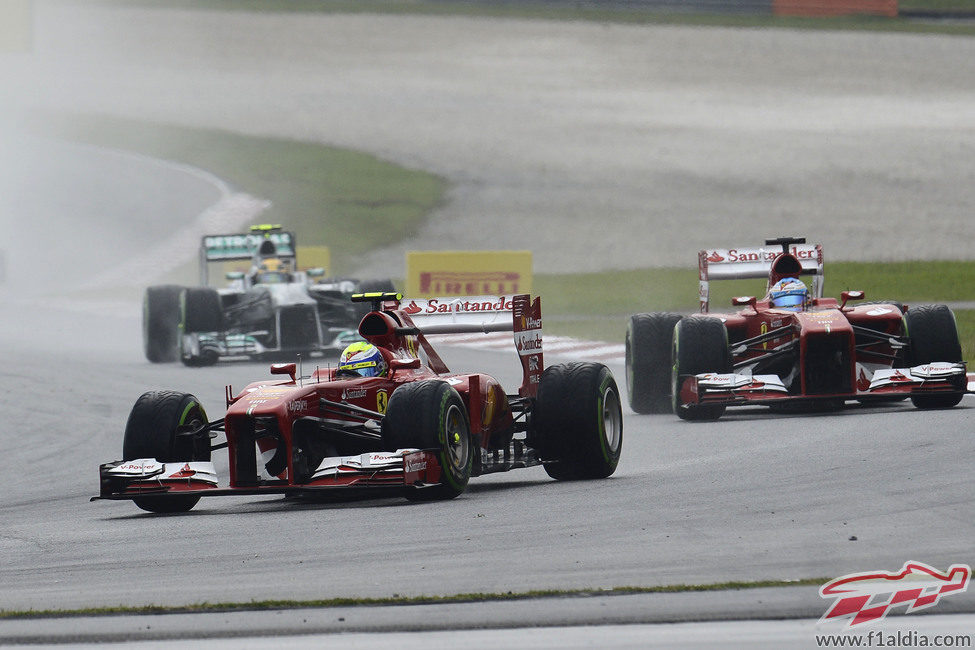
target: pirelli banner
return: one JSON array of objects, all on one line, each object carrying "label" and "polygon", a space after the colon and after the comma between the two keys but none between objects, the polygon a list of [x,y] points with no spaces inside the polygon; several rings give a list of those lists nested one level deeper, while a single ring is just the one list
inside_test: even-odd
[{"label": "pirelli banner", "polygon": [[33,11],[32,0],[0,0],[0,54],[15,52],[27,52],[31,50],[33,41]]},{"label": "pirelli banner", "polygon": [[456,296],[493,295],[509,295],[532,292],[532,257],[530,251],[412,251],[407,254],[406,296],[421,298]]}]

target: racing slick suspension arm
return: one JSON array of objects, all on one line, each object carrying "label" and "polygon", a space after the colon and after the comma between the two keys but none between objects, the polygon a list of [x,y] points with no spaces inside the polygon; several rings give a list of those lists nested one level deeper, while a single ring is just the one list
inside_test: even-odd
[{"label": "racing slick suspension arm", "polygon": [[[179,438],[188,438],[193,439],[205,437],[207,440],[215,438],[217,432],[224,432],[224,418],[219,419],[202,425],[199,428],[187,431],[176,431],[175,436]],[[224,442],[210,446],[211,451],[222,449],[229,445],[225,440]]]}]

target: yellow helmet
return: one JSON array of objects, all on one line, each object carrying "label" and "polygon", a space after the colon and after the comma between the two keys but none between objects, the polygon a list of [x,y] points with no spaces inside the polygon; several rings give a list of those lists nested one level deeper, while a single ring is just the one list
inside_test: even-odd
[{"label": "yellow helmet", "polygon": [[387,371],[387,364],[379,349],[369,343],[360,341],[351,344],[344,349],[340,356],[338,372],[344,374],[354,374],[365,377],[385,376]]}]

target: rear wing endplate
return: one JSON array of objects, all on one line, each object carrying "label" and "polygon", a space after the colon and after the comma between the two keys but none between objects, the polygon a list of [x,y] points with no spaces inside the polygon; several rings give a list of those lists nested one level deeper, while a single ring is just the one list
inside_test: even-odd
[{"label": "rear wing endplate", "polygon": [[[784,253],[781,246],[767,246],[769,247],[725,249],[708,249],[699,251],[699,291],[700,311],[706,314],[709,310],[709,285],[711,280],[757,278],[768,278],[775,259]],[[789,253],[798,260],[802,268],[801,275],[812,275],[812,293],[815,298],[822,298],[824,279],[822,246],[818,244],[795,243],[788,245]]]},{"label": "rear wing endplate", "polygon": [[527,293],[511,296],[482,296],[421,299],[410,299],[402,301],[400,309],[407,314],[422,334],[485,333],[512,330],[515,344],[523,370],[523,380],[518,394],[523,397],[536,397],[543,368],[541,302],[538,296],[533,301]]}]

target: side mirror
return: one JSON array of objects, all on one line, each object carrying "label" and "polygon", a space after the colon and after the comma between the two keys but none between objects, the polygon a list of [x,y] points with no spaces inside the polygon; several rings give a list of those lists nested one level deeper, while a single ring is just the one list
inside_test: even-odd
[{"label": "side mirror", "polygon": [[308,269],[307,268],[306,273],[309,277],[317,278],[325,276],[325,269],[320,267]]},{"label": "side mirror", "polygon": [[230,271],[225,274],[225,278],[228,280],[242,280],[245,276],[244,272],[238,271]]},{"label": "side mirror", "polygon": [[271,365],[270,372],[273,375],[278,375],[285,374],[290,375],[293,382],[296,378],[296,364],[292,362],[293,363],[277,363]]},{"label": "side mirror", "polygon": [[732,305],[742,307],[751,306],[754,310],[757,300],[755,296],[741,296],[732,298]]},{"label": "side mirror", "polygon": [[840,309],[843,309],[846,305],[848,301],[852,301],[861,300],[865,298],[865,292],[858,290],[849,290],[841,292],[841,301]]}]

